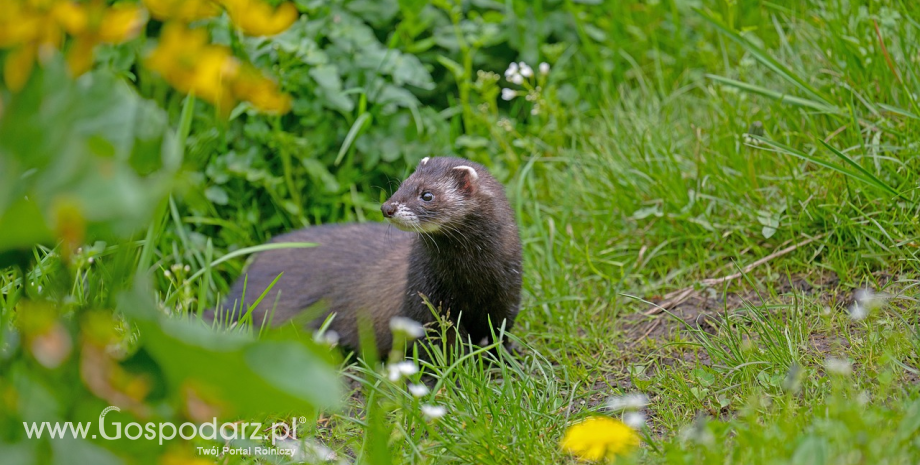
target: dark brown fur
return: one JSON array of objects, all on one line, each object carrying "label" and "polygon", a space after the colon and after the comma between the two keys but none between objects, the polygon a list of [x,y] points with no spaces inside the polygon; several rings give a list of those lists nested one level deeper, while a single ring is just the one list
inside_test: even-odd
[{"label": "dark brown fur", "polygon": [[[337,313],[330,328],[339,334],[342,346],[358,349],[358,314],[364,313],[371,318],[379,352],[384,354],[391,349],[390,319],[396,316],[406,316],[424,324],[435,319],[422,299],[422,294],[454,320],[461,312],[460,333],[476,342],[491,338],[490,321],[496,331],[504,324],[510,330],[518,311],[522,278],[521,244],[514,216],[501,185],[480,165],[463,159],[441,157],[425,160],[382,207],[386,216],[399,227],[430,232],[408,232],[389,225],[377,223],[317,226],[300,230],[277,237],[271,242],[315,242],[318,247],[275,250],[260,253],[249,268],[245,304],[250,306],[280,273],[284,274],[254,312],[254,321],[259,322],[277,301],[272,324],[284,323],[315,304],[325,306],[325,311],[306,326],[316,329],[330,312]],[[240,301],[243,288],[242,276],[233,287],[230,303]],[[407,215],[418,219],[417,228],[396,217]],[[425,192],[433,194],[431,201],[422,201]]]}]

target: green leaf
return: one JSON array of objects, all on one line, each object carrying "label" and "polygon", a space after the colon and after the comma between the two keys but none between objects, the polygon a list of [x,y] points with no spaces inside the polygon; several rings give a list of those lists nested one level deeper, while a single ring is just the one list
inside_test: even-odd
[{"label": "green leaf", "polygon": [[341,388],[336,370],[321,356],[299,340],[283,340],[261,341],[241,333],[220,333],[199,322],[167,317],[157,312],[143,293],[136,289],[119,297],[118,308],[136,324],[140,335],[139,343],[158,364],[164,375],[170,392],[183,396],[191,389],[203,400],[219,408],[225,418],[236,416],[256,416],[278,412],[294,412],[298,415],[308,415],[318,408],[334,408],[341,400]]}]

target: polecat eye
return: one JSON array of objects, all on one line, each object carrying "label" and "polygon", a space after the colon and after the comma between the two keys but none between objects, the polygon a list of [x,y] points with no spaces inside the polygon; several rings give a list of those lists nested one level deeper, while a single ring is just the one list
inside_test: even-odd
[{"label": "polecat eye", "polygon": [[433,200],[434,198],[433,194],[430,192],[425,192],[421,195],[421,199],[426,202],[429,202]]}]

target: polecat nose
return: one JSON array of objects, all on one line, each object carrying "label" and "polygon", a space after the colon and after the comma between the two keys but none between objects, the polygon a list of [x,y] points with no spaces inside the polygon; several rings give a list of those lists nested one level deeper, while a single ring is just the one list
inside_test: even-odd
[{"label": "polecat nose", "polygon": [[389,218],[393,216],[396,212],[397,208],[395,204],[391,203],[385,203],[381,205],[381,210],[385,218]]}]

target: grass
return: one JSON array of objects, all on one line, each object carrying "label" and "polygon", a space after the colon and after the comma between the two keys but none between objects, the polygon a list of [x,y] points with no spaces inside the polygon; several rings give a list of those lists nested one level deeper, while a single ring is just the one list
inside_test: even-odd
[{"label": "grass", "polygon": [[[554,68],[545,87],[545,117],[516,116],[511,132],[495,131],[508,158],[492,152],[517,212],[526,256],[522,313],[511,333],[521,352],[446,356],[438,346],[412,382],[434,384],[432,392],[416,399],[374,363],[350,360],[340,368],[352,392],[343,410],[318,413],[302,434],[356,463],[450,463],[509,464],[576,463],[558,447],[567,424],[601,412],[607,398],[640,391],[650,398],[641,449],[617,463],[917,463],[920,459],[920,325],[917,302],[920,273],[920,164],[918,160],[920,60],[920,11],[905,2],[872,3],[810,0],[796,4],[739,0],[704,2],[710,9],[695,10],[678,1],[614,5],[607,31],[579,22],[580,37],[599,37]],[[255,246],[262,238],[259,218],[194,216],[170,201],[143,241],[141,265],[173,270],[170,279],[157,274],[161,307],[198,310],[229,282],[220,262],[249,249],[218,251],[195,228],[223,224]],[[853,318],[854,291],[867,288],[889,296],[863,318]],[[425,419],[422,404],[445,406],[448,414],[435,422]],[[470,102],[461,102],[464,123],[480,118]],[[744,267],[795,244],[804,244],[748,270]],[[81,264],[73,293],[78,307],[84,295]],[[583,22],[582,6],[571,3],[568,12]],[[109,254],[103,247],[80,258]],[[191,261],[190,271],[168,265]],[[44,250],[35,277],[41,284]],[[0,288],[15,284],[6,273]],[[466,95],[478,88],[466,82]]]}]

